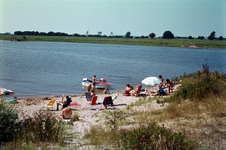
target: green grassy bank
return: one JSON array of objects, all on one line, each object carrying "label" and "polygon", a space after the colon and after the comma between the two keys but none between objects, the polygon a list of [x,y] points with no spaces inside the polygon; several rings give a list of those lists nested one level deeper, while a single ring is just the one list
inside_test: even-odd
[{"label": "green grassy bank", "polygon": [[211,49],[209,48],[220,49],[226,49],[226,41],[213,40],[209,40],[189,39],[163,39],[157,38],[153,39],[147,38],[142,39],[124,38],[117,38],[97,37],[84,37],[64,36],[35,36],[25,35],[27,36],[19,35],[0,35],[0,40],[22,41],[42,41],[61,42],[65,42],[86,43],[94,43],[109,44],[113,44],[134,45],[153,46],[174,47],[188,47],[195,48],[193,47],[202,48],[206,48]]}]

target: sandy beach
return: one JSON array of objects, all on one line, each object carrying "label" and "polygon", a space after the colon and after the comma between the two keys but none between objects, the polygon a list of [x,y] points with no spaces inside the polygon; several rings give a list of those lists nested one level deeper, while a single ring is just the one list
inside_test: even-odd
[{"label": "sandy beach", "polygon": [[[122,109],[126,107],[128,105],[139,100],[140,98],[141,97],[129,96],[125,96],[121,93],[120,92],[118,98],[113,101],[114,105],[113,107],[109,106],[106,110],[105,108],[103,104],[102,104],[105,97],[108,96],[112,96],[112,97],[116,94],[115,93],[111,94],[97,94],[98,98],[97,99],[97,105],[91,107],[88,103],[91,101],[87,101],[86,97],[85,95],[79,96],[70,96],[72,100],[72,103],[77,103],[81,105],[79,106],[71,106],[72,111],[77,113],[79,116],[79,121],[75,121],[73,127],[74,125],[74,131],[82,134],[79,134],[82,136],[85,130],[89,130],[92,125],[100,124],[98,115],[99,116],[103,111],[108,110]],[[33,112],[36,112],[40,110],[48,110],[54,113],[56,117],[60,115],[61,115],[62,110],[61,112],[62,108],[63,107],[59,106],[59,111],[57,111],[57,109],[56,102],[61,101],[61,96],[50,96],[52,97],[48,97],[47,96],[48,100],[46,100],[46,97],[39,97],[23,98],[19,98],[18,101],[18,106],[24,113],[25,116],[29,116],[32,117]],[[55,100],[57,101],[54,103],[53,108],[49,108],[45,107],[49,102],[50,100],[48,99]]]},{"label": "sandy beach", "polygon": [[[123,109],[130,104],[139,100],[139,99],[143,99],[146,97],[124,96],[121,91],[120,93],[119,91],[119,96],[113,101],[114,105],[115,106],[109,107],[106,109],[102,103],[103,103],[103,101],[106,96],[110,96],[114,97],[117,93],[107,94],[97,94],[98,98],[97,99],[97,105],[93,106],[91,110],[91,108],[90,104],[89,106],[90,101],[87,101],[85,94],[80,96],[72,95],[74,96],[68,95],[72,98],[72,103],[76,103],[81,104],[78,106],[71,106],[73,113],[77,113],[79,116],[79,120],[73,122],[73,128],[71,132],[78,133],[77,136],[77,140],[83,137],[85,133],[85,131],[90,129],[92,125],[103,125],[104,119],[101,119],[100,115],[105,111],[112,110],[119,110]],[[56,102],[61,101],[62,98],[60,94],[59,96],[41,97],[19,98],[18,99],[18,103],[17,105],[19,109],[23,112],[26,117],[32,117],[34,112],[36,112],[40,110],[46,110],[50,111],[55,114],[56,117],[60,115],[61,115],[62,106],[61,108],[61,105],[59,111],[57,111],[57,109]],[[135,109],[139,111],[142,111],[146,109],[161,109],[167,106],[165,104],[163,107],[154,100],[152,102],[138,107],[136,106],[132,108]],[[53,108],[48,108],[44,106],[48,104],[50,100],[56,100],[56,101],[53,106]],[[173,90],[175,90],[180,85],[176,85]],[[145,98],[154,97],[154,96],[150,95],[152,96],[148,96]],[[22,115],[18,116],[22,119]]]}]

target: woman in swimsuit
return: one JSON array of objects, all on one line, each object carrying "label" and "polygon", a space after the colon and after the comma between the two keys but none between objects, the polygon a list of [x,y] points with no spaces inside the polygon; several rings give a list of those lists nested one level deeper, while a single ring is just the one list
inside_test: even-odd
[{"label": "woman in swimsuit", "polygon": [[173,95],[173,89],[174,83],[168,79],[166,79],[166,83],[168,86],[168,90],[170,95],[170,89]]}]

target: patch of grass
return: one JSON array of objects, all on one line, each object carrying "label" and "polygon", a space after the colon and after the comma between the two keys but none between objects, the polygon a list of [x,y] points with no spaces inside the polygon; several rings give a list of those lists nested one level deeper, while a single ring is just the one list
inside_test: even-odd
[{"label": "patch of grass", "polygon": [[77,112],[73,112],[72,117],[71,115],[71,120],[74,121],[78,121],[80,116],[79,115]]},{"label": "patch of grass", "polygon": [[94,145],[98,146],[105,145],[112,145],[116,144],[117,145],[118,140],[119,142],[119,133],[114,130],[109,130],[111,129],[101,126],[92,126],[90,130],[88,131],[86,131],[86,133],[84,137],[84,139],[88,139],[88,141],[87,145]]},{"label": "patch of grass", "polygon": [[162,128],[155,123],[150,123],[147,125],[140,125],[140,127],[132,129],[133,130],[125,130],[121,131],[120,136],[120,145],[121,149],[193,149],[197,147],[197,143],[186,138],[184,134],[180,133],[173,132],[169,129],[165,128],[163,124]]},{"label": "patch of grass", "polygon": [[137,101],[130,104],[125,108],[128,110],[129,110],[134,106],[140,106],[144,104],[148,103],[152,101],[152,98],[148,97],[150,98],[143,97],[145,98],[141,98]]},{"label": "patch of grass", "polygon": [[110,111],[108,112],[109,114],[110,115],[106,115],[105,118],[106,119],[105,124],[109,126],[110,128],[111,129],[117,131],[118,129],[118,125],[119,127],[120,122],[125,120],[127,116],[127,114],[120,110],[113,110],[115,111]]}]

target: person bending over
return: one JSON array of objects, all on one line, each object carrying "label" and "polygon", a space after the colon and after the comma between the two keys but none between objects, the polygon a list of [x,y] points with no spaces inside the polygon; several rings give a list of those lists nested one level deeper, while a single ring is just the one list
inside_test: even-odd
[{"label": "person bending over", "polygon": [[168,79],[166,79],[166,83],[168,87],[169,95],[171,90],[172,94],[173,94],[173,89],[174,83]]},{"label": "person bending over", "polygon": [[87,91],[90,92],[91,90],[91,85],[90,83],[87,87]]}]

